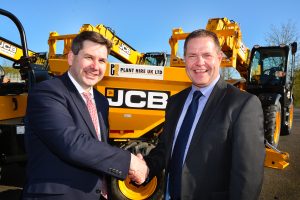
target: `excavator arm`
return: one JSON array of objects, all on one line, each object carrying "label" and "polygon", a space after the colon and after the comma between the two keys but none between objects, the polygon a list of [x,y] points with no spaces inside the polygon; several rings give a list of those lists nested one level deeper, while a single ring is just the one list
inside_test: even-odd
[{"label": "excavator arm", "polygon": [[[100,34],[113,43],[110,55],[116,58],[126,64],[139,64],[148,65],[165,66],[167,62],[167,57],[165,53],[161,52],[156,52],[142,53],[136,50],[131,46],[115,34],[115,31],[108,27],[102,24],[100,24],[93,26],[90,24],[85,24],[81,27],[79,32],[88,31],[92,31],[100,33]],[[48,42],[49,46],[49,58],[53,59],[60,58],[66,58],[67,54],[71,49],[71,45],[72,41],[77,34],[60,35],[56,32],[51,32]],[[56,49],[57,41],[62,40],[64,43],[64,47],[62,55],[58,55]]]}]

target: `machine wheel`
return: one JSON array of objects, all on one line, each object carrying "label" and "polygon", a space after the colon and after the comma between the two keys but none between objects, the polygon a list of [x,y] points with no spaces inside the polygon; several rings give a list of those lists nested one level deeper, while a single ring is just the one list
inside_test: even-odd
[{"label": "machine wheel", "polygon": [[264,109],[264,115],[265,119],[264,122],[265,138],[269,143],[275,147],[277,147],[278,146],[280,133],[281,127],[281,107],[280,102],[278,102],[274,105],[270,105],[265,108]]},{"label": "machine wheel", "polygon": [[140,186],[130,182],[130,180],[128,177],[123,181],[112,178],[111,182],[112,198],[112,199],[119,200],[145,200],[143,199],[152,200],[157,200],[162,199],[163,193],[163,182],[164,182],[163,178],[164,174],[163,173],[158,177],[154,177],[150,182],[145,185],[140,185]]},{"label": "machine wheel", "polygon": [[294,108],[293,101],[289,106],[287,111],[288,113],[287,121],[283,120],[282,127],[281,135],[290,135],[291,133],[292,128],[293,124],[294,112]]},{"label": "machine wheel", "polygon": [[[132,183],[128,177],[123,181],[117,179],[112,177],[111,180],[111,188],[112,192],[111,195],[111,199],[118,200],[141,200],[145,199],[150,200],[157,200],[162,199],[163,194],[164,178],[164,171],[159,177],[157,176],[152,179],[149,183],[141,185],[140,186],[133,183]],[[147,155],[154,146],[153,144],[150,144],[146,142],[141,142],[137,141],[139,142],[132,142],[128,144],[124,147],[123,148],[127,149],[133,153],[136,154],[136,153],[140,153],[143,155]]]}]

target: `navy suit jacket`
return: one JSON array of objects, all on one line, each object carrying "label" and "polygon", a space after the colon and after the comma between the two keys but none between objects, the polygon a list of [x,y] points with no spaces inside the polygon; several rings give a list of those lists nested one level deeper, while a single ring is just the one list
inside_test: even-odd
[{"label": "navy suit jacket", "polygon": [[[264,144],[263,119],[263,114],[261,104],[257,97],[246,92],[242,92],[233,86],[220,79],[215,86],[206,104],[195,129],[193,137],[187,153],[186,159],[183,165],[181,191],[181,200],[225,200],[229,199],[234,200],[253,200],[258,199],[262,185],[265,153]],[[150,169],[150,178],[160,173],[165,167],[167,175],[169,166],[169,163],[175,130],[185,102],[191,88],[187,88],[169,99],[166,112],[164,129],[158,144],[145,159]]]},{"label": "navy suit jacket", "polygon": [[130,152],[111,146],[107,144],[108,132],[108,111],[109,107],[107,99],[100,93],[94,89],[94,96],[97,108],[103,142],[97,140],[96,132],[87,108],[83,99],[66,73],[63,76],[42,82],[36,86],[29,94],[26,118],[25,144],[28,155],[27,176],[27,180],[23,194],[40,194],[61,195],[61,199],[70,199],[75,197],[75,199],[99,199],[100,193],[99,193],[104,175],[110,175],[123,180],[127,175],[130,164]]}]

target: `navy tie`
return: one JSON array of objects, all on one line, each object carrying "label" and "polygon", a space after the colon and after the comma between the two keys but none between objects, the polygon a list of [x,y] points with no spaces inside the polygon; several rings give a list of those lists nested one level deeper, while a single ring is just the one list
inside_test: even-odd
[{"label": "navy tie", "polygon": [[203,94],[199,91],[195,91],[193,95],[193,97],[192,101],[189,106],[181,126],[174,146],[173,151],[169,165],[169,193],[171,197],[172,200],[175,199],[175,200],[180,199],[181,184],[182,166],[185,151],[187,143],[191,130],[195,117],[197,112],[199,99],[202,95]]}]

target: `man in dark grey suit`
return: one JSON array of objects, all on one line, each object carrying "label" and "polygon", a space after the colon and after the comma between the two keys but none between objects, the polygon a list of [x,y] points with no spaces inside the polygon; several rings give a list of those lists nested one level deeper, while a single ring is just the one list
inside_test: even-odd
[{"label": "man in dark grey suit", "polygon": [[255,96],[240,90],[221,79],[219,72],[222,54],[218,38],[214,33],[204,30],[196,30],[187,37],[184,46],[184,55],[187,73],[192,82],[192,86],[180,92],[169,99],[166,111],[164,130],[160,137],[157,147],[152,150],[148,156],[144,158],[150,170],[149,175],[150,179],[165,169],[166,175],[166,192],[165,199],[180,200],[206,200],[215,199],[224,200],[228,199],[235,200],[253,200],[258,199],[262,185],[265,153],[263,127],[263,113],[259,99]]},{"label": "man in dark grey suit", "polygon": [[36,199],[75,200],[97,200],[107,198],[108,186],[107,177],[112,176],[123,180],[130,170],[132,174],[145,173],[138,170],[147,170],[147,166],[138,158],[128,151],[107,144],[108,132],[108,111],[109,107],[107,99],[92,87],[103,78],[106,69],[107,59],[111,46],[110,42],[96,32],[86,31],[77,35],[73,41],[71,51],[68,55],[68,62],[70,66],[69,71],[60,77],[45,81],[39,84],[29,93],[26,120],[25,142],[28,155],[27,180],[23,190],[23,199],[30,200]]}]

